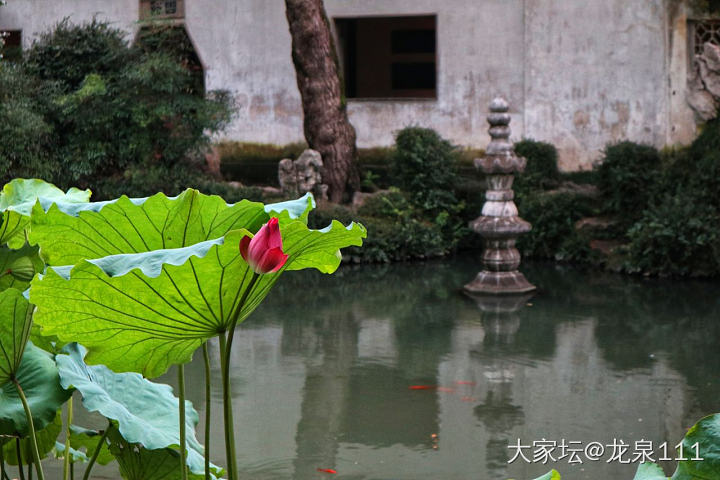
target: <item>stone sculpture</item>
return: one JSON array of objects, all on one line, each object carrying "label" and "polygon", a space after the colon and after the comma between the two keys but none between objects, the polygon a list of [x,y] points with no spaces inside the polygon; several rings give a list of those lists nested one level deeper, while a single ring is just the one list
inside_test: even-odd
[{"label": "stone sculpture", "polygon": [[688,80],[688,84],[687,99],[688,103],[703,121],[711,120],[717,116],[720,103],[720,47],[708,42],[703,45],[703,53],[695,56],[693,64],[693,69]]},{"label": "stone sculpture", "polygon": [[489,132],[492,139],[486,151],[486,156],[475,160],[475,166],[485,174],[487,180],[486,201],[482,210],[482,215],[470,224],[471,228],[483,237],[485,246],[483,254],[483,270],[479,272],[474,280],[463,287],[466,292],[472,294],[520,294],[534,291],[536,287],[529,283],[518,269],[520,262],[520,254],[515,246],[517,236],[531,230],[531,225],[519,217],[512,188],[515,173],[524,171],[526,160],[516,155],[512,144],[509,140],[511,131],[509,126],[510,118],[508,103],[503,98],[495,98],[490,105],[490,113],[487,118],[490,125]]},{"label": "stone sculpture", "polygon": [[295,161],[288,158],[281,160],[278,167],[278,178],[283,195],[295,197],[310,192],[320,199],[327,199],[327,185],[322,184],[322,180],[321,173],[323,165],[320,153],[311,149],[306,149]]}]

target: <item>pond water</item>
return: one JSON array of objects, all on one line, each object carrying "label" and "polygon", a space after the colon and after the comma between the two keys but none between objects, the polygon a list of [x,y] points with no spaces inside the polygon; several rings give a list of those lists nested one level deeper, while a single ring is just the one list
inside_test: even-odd
[{"label": "pond water", "polygon": [[[544,264],[525,264],[522,271],[540,289],[534,297],[519,303],[517,312],[494,312],[461,294],[460,287],[473,278],[480,264],[479,256],[463,256],[448,260],[387,266],[345,267],[331,276],[311,272],[287,273],[257,312],[241,327],[233,353],[233,386],[239,468],[243,479],[453,480],[488,479],[530,480],[555,467],[567,479],[632,479],[637,465],[610,461],[610,450],[599,460],[570,465],[567,458],[543,465],[518,459],[510,464],[518,438],[524,446],[544,439],[574,446],[623,440],[633,448],[635,441],[668,442],[670,455],[688,427],[704,415],[720,411],[720,284],[711,282],[640,279]],[[204,410],[202,357],[198,355],[187,369],[188,395],[203,417]],[[221,392],[214,391],[212,453],[217,464],[225,464],[222,442]],[[217,344],[211,342],[214,382],[220,384]],[[112,468],[99,468],[93,478],[114,478]],[[173,372],[160,380],[175,384]],[[319,468],[333,468],[337,475],[319,472]],[[664,463],[668,472],[675,468],[672,461]],[[532,448],[523,453],[532,460]]]}]

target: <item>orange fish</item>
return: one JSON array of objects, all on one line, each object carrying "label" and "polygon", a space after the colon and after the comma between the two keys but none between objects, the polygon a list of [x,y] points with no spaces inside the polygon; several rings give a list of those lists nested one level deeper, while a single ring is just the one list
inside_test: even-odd
[{"label": "orange fish", "polygon": [[426,385],[413,385],[409,387],[409,389],[414,390],[425,390],[436,389],[437,387],[438,386]]},{"label": "orange fish", "polygon": [[333,469],[325,468],[317,468],[318,473],[319,472],[333,474],[337,474],[337,471]]},{"label": "orange fish", "polygon": [[476,382],[472,381],[461,381],[459,380],[454,382],[454,383],[460,385],[471,385],[471,386],[476,384]]}]

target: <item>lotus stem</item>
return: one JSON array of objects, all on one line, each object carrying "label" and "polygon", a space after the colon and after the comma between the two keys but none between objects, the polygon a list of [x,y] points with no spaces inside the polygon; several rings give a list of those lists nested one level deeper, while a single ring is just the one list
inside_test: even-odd
[{"label": "lotus stem", "polygon": [[259,277],[259,275],[254,272],[232,316],[228,330],[226,339],[224,333],[220,333],[221,368],[223,384],[223,405],[224,409],[226,454],[228,467],[228,480],[236,480],[238,476],[234,432],[234,425],[232,413],[230,375],[230,369],[231,351],[234,334],[242,309],[250,293],[254,287]]},{"label": "lotus stem", "polygon": [[207,341],[203,345],[203,353],[205,369],[205,429],[204,434],[205,450],[204,454],[205,468],[205,480],[210,480],[210,434],[211,412],[211,377],[210,362]]},{"label": "lotus stem", "polygon": [[89,480],[91,471],[105,443],[105,441],[109,433],[114,427],[113,423],[110,420],[108,426],[104,431],[90,460],[83,476],[83,480]]},{"label": "lotus stem", "polygon": [[186,449],[186,423],[185,400],[185,389],[184,366],[183,364],[178,364],[178,379],[179,401],[179,422],[180,446],[181,476],[182,480],[187,480],[186,458],[187,454]]},{"label": "lotus stem", "polygon": [[0,444],[0,478],[3,480],[9,480],[9,478],[6,472],[6,469],[4,455],[3,444]]},{"label": "lotus stem", "polygon": [[10,480],[6,470],[6,465],[5,463],[3,446],[4,445],[0,444],[0,478],[2,478],[2,480]]},{"label": "lotus stem", "polygon": [[[28,423],[33,460],[38,476],[38,480],[44,480],[44,474],[41,463],[37,443],[35,430],[31,412],[26,398],[22,388],[13,374],[12,380],[16,388],[24,408]],[[28,462],[29,465],[32,462]]]},{"label": "lotus stem", "polygon": [[72,396],[68,399],[67,408],[67,412],[66,435],[65,450],[64,454],[63,475],[63,480],[69,480],[70,470],[70,446],[70,426],[73,420],[73,400]]},{"label": "lotus stem", "polygon": [[22,452],[20,438],[16,436],[16,449],[18,464],[18,468],[19,476],[20,480],[25,480],[25,474],[23,468],[22,456]]},{"label": "lotus stem", "polygon": [[222,375],[223,393],[223,405],[224,427],[226,458],[228,480],[237,480],[237,471],[235,454],[234,433],[229,374],[225,359],[228,354],[226,347],[227,343],[225,333],[219,334],[220,344],[221,370]]},{"label": "lotus stem", "polygon": [[225,366],[229,371],[230,361],[230,357],[235,329],[237,325],[241,311],[250,293],[253,289],[259,277],[259,275],[253,272],[252,276],[235,311],[233,314],[228,331],[228,339],[226,348],[228,353],[225,357]]}]

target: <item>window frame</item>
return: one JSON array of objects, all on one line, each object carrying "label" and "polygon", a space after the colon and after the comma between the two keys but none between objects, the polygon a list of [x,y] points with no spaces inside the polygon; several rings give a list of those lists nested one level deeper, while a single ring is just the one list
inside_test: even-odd
[{"label": "window frame", "polygon": [[[420,14],[392,15],[341,15],[332,17],[332,24],[346,101],[353,102],[437,102],[439,98],[439,87],[440,83],[439,66],[438,17],[437,13],[418,13]],[[405,28],[390,28],[387,49],[389,60],[381,66],[387,67],[389,77],[387,81],[387,91],[393,91],[393,95],[375,95],[361,96],[348,94],[348,90],[357,92],[357,73],[354,78],[349,78],[348,71],[356,72],[358,68],[357,61],[357,47],[354,45],[354,55],[348,55],[347,49],[347,41],[357,45],[357,32],[353,32],[356,38],[350,39],[341,36],[347,28],[339,25],[341,23],[349,24],[354,21],[354,29],[358,22],[385,21],[401,21],[406,19],[417,21],[427,20],[432,21],[434,46],[433,52],[393,53],[392,48],[393,32],[419,30],[427,30],[412,25]],[[420,89],[392,89],[393,80],[392,73],[393,65],[399,63],[432,63],[434,70],[434,88]],[[348,56],[355,62],[354,68],[348,66]],[[403,91],[409,91],[422,92],[422,94],[403,94]],[[432,56],[431,62],[427,56]]]}]

